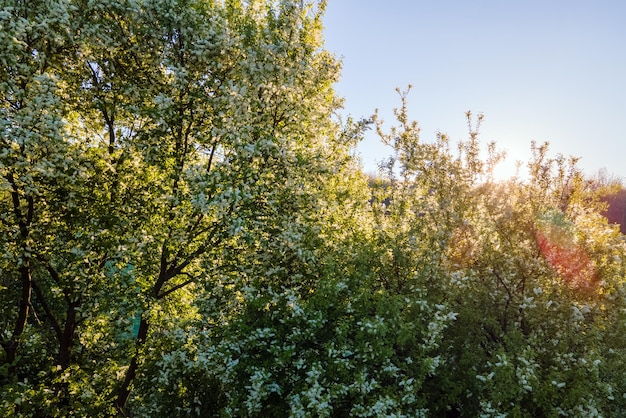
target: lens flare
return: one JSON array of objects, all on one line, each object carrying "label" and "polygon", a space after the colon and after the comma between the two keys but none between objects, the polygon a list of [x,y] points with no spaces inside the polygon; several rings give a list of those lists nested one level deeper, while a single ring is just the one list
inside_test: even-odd
[{"label": "lens flare", "polygon": [[548,263],[559,276],[571,286],[578,289],[588,289],[597,282],[597,272],[591,259],[583,247],[576,242],[575,226],[560,212],[553,211],[544,214],[537,219],[536,240],[543,256]]}]

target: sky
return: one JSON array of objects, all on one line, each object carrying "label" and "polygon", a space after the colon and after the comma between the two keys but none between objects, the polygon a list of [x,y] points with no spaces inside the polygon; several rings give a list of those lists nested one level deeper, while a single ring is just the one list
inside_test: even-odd
[{"label": "sky", "polygon": [[[409,115],[420,123],[422,141],[433,141],[437,132],[446,133],[454,141],[467,139],[466,111],[485,114],[480,131],[483,142],[496,141],[500,150],[507,151],[507,162],[497,172],[503,178],[513,174],[515,160],[528,161],[531,141],[549,142],[552,155],[582,157],[578,165],[590,176],[605,168],[609,175],[626,178],[626,0],[527,0],[523,1],[487,0],[329,0],[324,21],[326,48],[343,60],[342,77],[335,90],[345,99],[344,114],[358,118],[370,116],[377,107],[387,124],[393,122],[392,109],[400,104],[396,88],[405,89],[409,83],[413,86],[409,98]],[[390,153],[370,131],[359,148],[365,171],[375,172],[378,161]]]}]

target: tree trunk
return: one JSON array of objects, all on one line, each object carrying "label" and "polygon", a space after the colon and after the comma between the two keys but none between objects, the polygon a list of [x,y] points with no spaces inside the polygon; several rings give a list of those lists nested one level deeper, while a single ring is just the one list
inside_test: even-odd
[{"label": "tree trunk", "polygon": [[59,346],[57,356],[57,366],[62,370],[67,369],[71,363],[71,354],[73,343],[73,338],[76,326],[76,310],[79,304],[71,302],[67,309],[65,325],[62,333],[59,337]]},{"label": "tree trunk", "polygon": [[[58,340],[57,365],[58,373],[62,375],[71,365],[72,355],[73,339],[76,327],[77,308],[80,306],[79,302],[70,302],[67,307],[65,324],[63,330],[63,332],[58,335]],[[70,404],[69,383],[64,381],[62,378],[56,389],[60,407],[68,407]]]},{"label": "tree trunk", "polygon": [[140,349],[147,337],[149,325],[148,321],[143,314],[141,317],[136,344],[135,352],[125,376],[124,382],[118,391],[118,395],[115,401],[115,407],[123,416],[125,406],[131,392],[131,385],[136,376],[139,365],[138,357]]},{"label": "tree trunk", "polygon": [[8,372],[9,376],[14,376],[16,373],[16,366],[15,362],[19,345],[19,341],[25,329],[31,304],[32,284],[32,279],[29,264],[27,260],[25,265],[19,267],[22,289],[17,319],[14,328],[12,335],[9,341],[2,344],[7,356],[5,361],[9,364]]}]

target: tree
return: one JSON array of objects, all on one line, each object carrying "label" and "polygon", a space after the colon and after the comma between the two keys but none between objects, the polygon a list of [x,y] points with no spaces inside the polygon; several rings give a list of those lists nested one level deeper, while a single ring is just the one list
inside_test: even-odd
[{"label": "tree", "polygon": [[625,366],[616,353],[621,352],[624,305],[624,244],[619,232],[602,217],[597,192],[576,167],[576,158],[550,157],[547,144],[532,144],[533,158],[528,165],[530,177],[524,181],[516,178],[498,183],[489,175],[491,163],[500,158],[492,146],[486,160],[481,160],[477,130],[470,124],[469,141],[459,143],[459,155],[449,152],[445,136],[439,135],[434,143],[420,142],[418,124],[408,121],[405,94],[401,107],[396,112],[400,127],[380,136],[396,149],[396,155],[390,162],[384,195],[391,203],[380,211],[380,220],[404,226],[382,242],[392,242],[393,267],[386,277],[404,277],[396,272],[423,271],[421,284],[431,304],[443,306],[456,315],[443,329],[436,356],[439,366],[425,379],[421,389],[430,401],[424,407],[434,416],[554,416],[561,414],[580,416],[612,415],[623,409],[623,399],[615,394],[622,393],[623,383],[615,374]]},{"label": "tree", "polygon": [[124,411],[142,364],[165,339],[161,331],[196,317],[203,308],[193,305],[198,292],[212,292],[225,278],[265,255],[274,238],[291,230],[290,221],[315,209],[316,189],[344,163],[336,158],[346,146],[335,137],[336,123],[329,117],[338,104],[332,91],[338,65],[321,47],[319,18],[323,8],[297,2],[96,2],[26,3],[6,1],[2,6],[2,75],[2,176],[3,296],[8,302],[2,312],[4,410],[8,413],[63,415],[69,411],[100,414]]},{"label": "tree", "polygon": [[[601,216],[600,191],[576,168],[576,160],[549,154],[548,144],[533,145],[528,178],[497,183],[489,173],[501,156],[491,143],[483,160],[478,131],[483,117],[467,114],[469,138],[455,147],[444,133],[429,142],[420,138],[419,124],[408,119],[407,94],[402,92],[396,127],[387,129],[380,119],[341,122],[333,113],[342,105],[332,90],[340,65],[323,47],[320,24],[325,2],[172,0],[27,2],[6,0],[0,4],[0,89],[2,93],[0,128],[0,294],[4,303],[0,308],[0,412],[8,416],[498,416],[616,415],[624,410],[625,248],[622,235]],[[373,122],[379,135],[396,153],[381,166],[380,179],[366,179],[353,156],[353,148]]]}]

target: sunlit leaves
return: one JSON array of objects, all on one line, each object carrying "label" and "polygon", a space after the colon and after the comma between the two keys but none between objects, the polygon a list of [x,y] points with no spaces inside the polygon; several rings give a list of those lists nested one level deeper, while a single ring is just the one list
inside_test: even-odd
[{"label": "sunlit leaves", "polygon": [[[212,304],[215,295],[232,291],[219,289],[221,278],[232,277],[237,284],[266,287],[264,271],[272,263],[271,250],[296,284],[302,276],[298,268],[314,269],[313,248],[302,243],[314,239],[317,228],[308,225],[321,198],[325,174],[344,167],[337,157],[348,155],[340,146],[327,150],[337,130],[330,113],[337,107],[332,90],[338,65],[319,46],[320,29],[317,10],[296,3],[260,4],[167,1],[163,2],[96,2],[20,5],[3,5],[1,42],[3,46],[1,153],[4,252],[1,267],[6,284],[1,290],[20,310],[3,309],[3,347],[12,356],[37,344],[27,342],[31,335],[48,340],[47,347],[32,363],[41,368],[38,381],[24,389],[45,397],[45,411],[98,408],[124,407],[139,364],[154,355],[143,343],[168,345],[159,332],[196,319],[197,310],[223,319],[237,308]],[[8,383],[29,373],[11,357],[5,376]],[[83,378],[87,370],[101,376],[88,385]],[[81,399],[74,390],[79,384],[85,385]],[[250,283],[236,275],[249,270]],[[49,383],[55,391],[40,392]],[[111,364],[109,368],[97,368],[98,363]]]},{"label": "sunlit leaves", "polygon": [[[0,8],[0,92],[0,295],[5,302],[0,308],[2,414],[47,416],[132,414],[138,416],[569,416],[616,415],[624,410],[624,273],[626,268],[623,237],[599,213],[598,193],[576,167],[576,159],[550,155],[548,146],[533,144],[528,177],[495,182],[491,168],[502,156],[492,143],[482,150],[478,132],[484,116],[467,113],[469,138],[456,145],[442,132],[433,139],[420,137],[419,125],[408,118],[408,94],[402,92],[396,127],[387,128],[378,117],[340,124],[333,115],[340,103],[333,91],[340,65],[322,46],[320,18],[326,3],[289,1],[164,1],[32,2],[4,2]],[[354,147],[371,124],[396,154],[382,165],[379,177],[366,178],[353,157]]]}]

